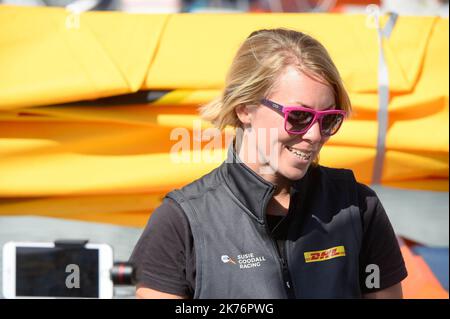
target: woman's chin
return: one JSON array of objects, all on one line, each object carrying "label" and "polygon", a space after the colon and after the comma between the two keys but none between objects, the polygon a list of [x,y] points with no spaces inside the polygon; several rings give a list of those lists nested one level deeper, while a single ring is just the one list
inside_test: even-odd
[{"label": "woman's chin", "polygon": [[299,168],[300,167],[294,167],[290,166],[288,167],[280,167],[280,168],[278,172],[282,175],[288,179],[293,181],[298,180],[304,177],[308,169],[309,165],[310,164],[308,164],[303,167]]}]

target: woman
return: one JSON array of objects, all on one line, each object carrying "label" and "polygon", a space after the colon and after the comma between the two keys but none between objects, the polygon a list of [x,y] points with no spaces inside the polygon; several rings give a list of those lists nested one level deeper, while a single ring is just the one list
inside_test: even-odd
[{"label": "woman", "polygon": [[200,108],[201,115],[221,129],[228,125],[236,128],[236,137],[229,147],[227,160],[213,171],[181,189],[169,193],[153,214],[130,259],[138,267],[139,283],[135,294],[139,298],[402,298],[401,282],[406,276],[406,270],[394,232],[384,210],[375,193],[368,187],[356,182],[350,170],[325,168],[317,164],[321,147],[340,127],[352,108],[339,74],[325,48],[315,39],[297,31],[282,29],[254,31],[240,47],[230,67],[222,97]]}]

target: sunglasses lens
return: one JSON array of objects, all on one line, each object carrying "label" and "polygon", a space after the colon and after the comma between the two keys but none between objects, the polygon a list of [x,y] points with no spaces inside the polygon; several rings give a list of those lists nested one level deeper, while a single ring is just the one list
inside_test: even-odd
[{"label": "sunglasses lens", "polygon": [[341,114],[327,114],[329,115],[325,115],[322,119],[322,133],[323,135],[330,136],[336,133],[339,129],[345,117]]},{"label": "sunglasses lens", "polygon": [[288,113],[287,122],[287,127],[289,131],[296,132],[301,132],[307,128],[314,118],[314,114],[310,113],[310,112],[298,110],[293,110],[295,111],[291,111]]}]

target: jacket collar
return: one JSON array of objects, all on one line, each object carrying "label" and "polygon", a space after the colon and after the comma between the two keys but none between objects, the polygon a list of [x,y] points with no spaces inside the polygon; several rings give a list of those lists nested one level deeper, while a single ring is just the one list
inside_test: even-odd
[{"label": "jacket collar", "polygon": [[[244,205],[250,212],[260,223],[264,223],[266,206],[272,197],[276,187],[275,185],[265,180],[244,163],[241,160],[235,150],[234,141],[229,145],[226,161],[221,165],[220,170],[221,174],[224,179],[227,186],[240,203]],[[294,193],[299,191],[305,178],[302,179],[293,183],[293,187],[291,189],[291,200]]]}]

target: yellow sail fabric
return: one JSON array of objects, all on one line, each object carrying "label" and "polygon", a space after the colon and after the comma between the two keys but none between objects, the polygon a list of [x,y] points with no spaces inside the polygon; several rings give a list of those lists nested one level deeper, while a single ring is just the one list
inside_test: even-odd
[{"label": "yellow sail fabric", "polygon": [[[367,17],[362,15],[310,14],[207,14],[141,15],[110,12],[89,12],[79,15],[79,27],[68,27],[67,22],[71,15],[67,10],[53,8],[27,8],[2,5],[0,9],[0,65],[3,74],[0,84],[1,109],[50,104],[135,92],[140,89],[200,89],[221,88],[231,60],[241,42],[253,31],[258,28],[285,27],[304,31],[318,38],[328,49],[338,67],[349,90],[358,93],[377,92],[377,58],[378,54],[377,33],[375,29],[368,27]],[[386,46],[386,57],[390,74],[390,87],[393,92],[410,92],[417,83],[432,33],[440,23],[448,26],[448,20],[431,17],[400,17]],[[372,110],[376,110],[377,105],[370,105]]]},{"label": "yellow sail fabric", "polygon": [[[80,14],[78,27],[69,23],[74,17],[64,9],[0,6],[0,214],[33,214],[98,221],[141,227],[166,192],[186,184],[218,166],[225,157],[226,143],[232,136],[232,129],[222,133],[215,152],[208,152],[209,140],[197,141],[194,135],[195,128],[205,132],[211,125],[199,120],[197,107],[219,95],[231,60],[238,47],[251,32],[260,28],[283,27],[304,31],[318,38],[328,49],[342,75],[353,104],[354,114],[322,150],[319,161],[326,166],[351,168],[360,182],[370,183],[376,153],[378,96],[378,43],[376,30],[368,26],[366,17],[362,15],[314,14],[208,14],[139,15],[111,12],[91,12]],[[389,39],[384,42],[390,85],[389,121],[382,184],[405,188],[448,191],[449,110],[448,105],[448,20],[434,17],[400,17]],[[143,103],[92,100],[97,98],[144,92],[162,90],[159,98]],[[171,152],[183,133],[189,138],[189,149],[183,153]]]},{"label": "yellow sail fabric", "polygon": [[[0,5],[0,110],[31,106],[53,104],[122,94],[139,90],[156,51],[164,26],[168,19],[168,15],[131,15],[114,12],[88,12],[77,16],[63,9],[57,8],[36,8],[8,6]],[[71,23],[78,18],[78,23]]]},{"label": "yellow sail fabric", "polygon": [[[206,89],[222,87],[226,72],[238,47],[252,31],[262,28],[284,27],[303,31],[315,37],[325,45],[341,73],[347,88],[353,92],[376,92],[378,87],[377,76],[378,46],[376,29],[368,27],[367,17],[363,15],[309,14],[241,14],[237,15],[221,14],[214,15],[206,14],[191,15],[180,14],[172,16],[165,30],[156,58],[149,71],[144,86],[148,88],[181,88],[185,89],[200,88]],[[387,45],[387,61],[390,73],[390,89],[395,92],[406,92],[414,88],[422,66],[423,58],[432,30],[438,19],[432,17],[426,18],[400,17]],[[373,105],[373,110],[378,107]]]}]

